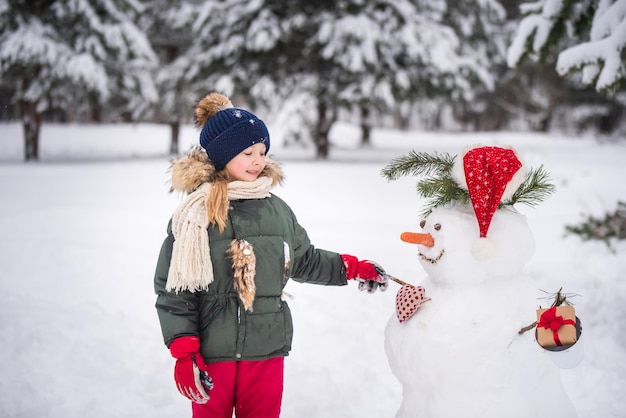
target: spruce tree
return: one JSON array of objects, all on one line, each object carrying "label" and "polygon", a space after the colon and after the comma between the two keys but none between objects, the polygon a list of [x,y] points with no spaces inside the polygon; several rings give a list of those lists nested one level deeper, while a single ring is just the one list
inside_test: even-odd
[{"label": "spruce tree", "polygon": [[220,2],[206,2],[199,8],[197,21],[192,26],[195,32],[188,75],[194,82],[230,95],[240,95],[251,104],[261,102],[274,112],[289,111],[300,114],[302,135],[311,137],[316,145],[317,155],[325,159],[329,153],[329,132],[341,109],[358,108],[364,121],[364,133],[368,128],[368,118],[374,108],[385,111],[419,99],[440,97],[471,100],[476,89],[491,89],[495,83],[491,60],[495,55],[498,24],[502,22],[503,12],[496,1],[472,1],[471,14],[458,2],[439,0],[382,0],[368,1],[352,0],[311,2],[307,0],[250,2],[244,5],[239,1],[227,0]]},{"label": "spruce tree", "polygon": [[39,160],[39,135],[44,112],[51,109],[74,109],[78,112],[92,111],[91,119],[99,120],[98,109],[105,103],[113,101],[120,111],[120,117],[137,118],[157,97],[150,73],[151,66],[155,64],[155,57],[147,39],[134,23],[142,9],[139,3],[129,0],[49,0],[32,2],[27,0],[0,1],[0,83],[14,86],[13,102],[17,104],[21,113],[24,130],[25,160]]},{"label": "spruce tree", "polygon": [[626,0],[542,0],[523,3],[520,8],[524,16],[518,27],[517,33],[508,51],[508,62],[511,67],[517,67],[528,58],[542,62],[557,54],[556,69],[562,76],[568,76],[574,73],[580,73],[582,82],[595,87],[598,92],[613,93],[624,90],[626,79]]},{"label": "spruce tree", "polygon": [[610,249],[614,241],[626,239],[626,202],[619,201],[616,210],[611,213],[607,213],[602,217],[586,216],[585,221],[575,225],[566,225],[566,232],[577,235],[584,241],[597,240],[604,242]]}]

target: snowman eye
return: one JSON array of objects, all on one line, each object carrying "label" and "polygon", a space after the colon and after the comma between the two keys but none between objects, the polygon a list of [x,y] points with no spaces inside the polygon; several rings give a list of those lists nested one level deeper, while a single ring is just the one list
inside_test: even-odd
[{"label": "snowman eye", "polygon": [[426,222],[425,220],[421,220],[420,223],[420,227],[423,228],[424,228]]},{"label": "snowman eye", "polygon": [[434,229],[437,231],[439,231],[441,229],[441,225],[438,223],[434,225]]}]

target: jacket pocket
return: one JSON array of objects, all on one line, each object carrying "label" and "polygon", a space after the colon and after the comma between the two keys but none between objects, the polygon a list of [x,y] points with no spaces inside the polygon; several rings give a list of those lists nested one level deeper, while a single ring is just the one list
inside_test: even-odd
[{"label": "jacket pocket", "polygon": [[237,314],[238,304],[235,298],[210,296],[204,299],[202,304],[203,308],[200,314],[201,349],[204,357],[210,359],[232,357],[236,351],[237,333]]},{"label": "jacket pocket", "polygon": [[243,350],[243,356],[247,358],[264,357],[280,354],[286,354],[291,348],[291,344],[293,333],[293,328],[291,314],[287,304],[278,297],[264,297],[262,298],[257,298],[253,312],[245,314],[246,328],[246,332]]}]

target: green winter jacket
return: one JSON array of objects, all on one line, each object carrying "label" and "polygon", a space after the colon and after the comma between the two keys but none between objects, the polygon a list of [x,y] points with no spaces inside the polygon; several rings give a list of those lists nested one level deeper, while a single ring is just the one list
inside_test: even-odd
[{"label": "green winter jacket", "polygon": [[[166,284],[174,240],[171,230],[171,221],[159,255],[154,281],[157,298],[156,306],[166,346],[176,338],[184,336],[199,336],[201,341],[201,352],[206,361],[258,360],[287,355],[291,348],[293,332],[291,312],[282,297],[282,291],[289,278],[302,282],[326,285],[343,285],[347,284],[345,268],[339,254],[314,247],[310,242],[307,233],[298,223],[294,214],[287,204],[274,194],[267,198],[231,201],[226,229],[221,233],[216,225],[210,225],[208,229],[211,257],[213,264],[214,281],[205,290],[193,292],[187,291],[166,291]],[[256,294],[251,312],[245,309],[233,285],[232,260],[225,254],[233,239],[243,238],[252,245],[256,261],[254,280],[256,287]],[[192,153],[184,158],[199,158]],[[277,166],[269,167],[276,172]]]}]

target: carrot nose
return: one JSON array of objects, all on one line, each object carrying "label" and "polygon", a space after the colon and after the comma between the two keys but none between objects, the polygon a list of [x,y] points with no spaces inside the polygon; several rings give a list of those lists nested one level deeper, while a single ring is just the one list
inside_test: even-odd
[{"label": "carrot nose", "polygon": [[434,238],[428,233],[403,232],[400,237],[402,241],[409,243],[418,244],[423,245],[429,247],[434,247]]}]

